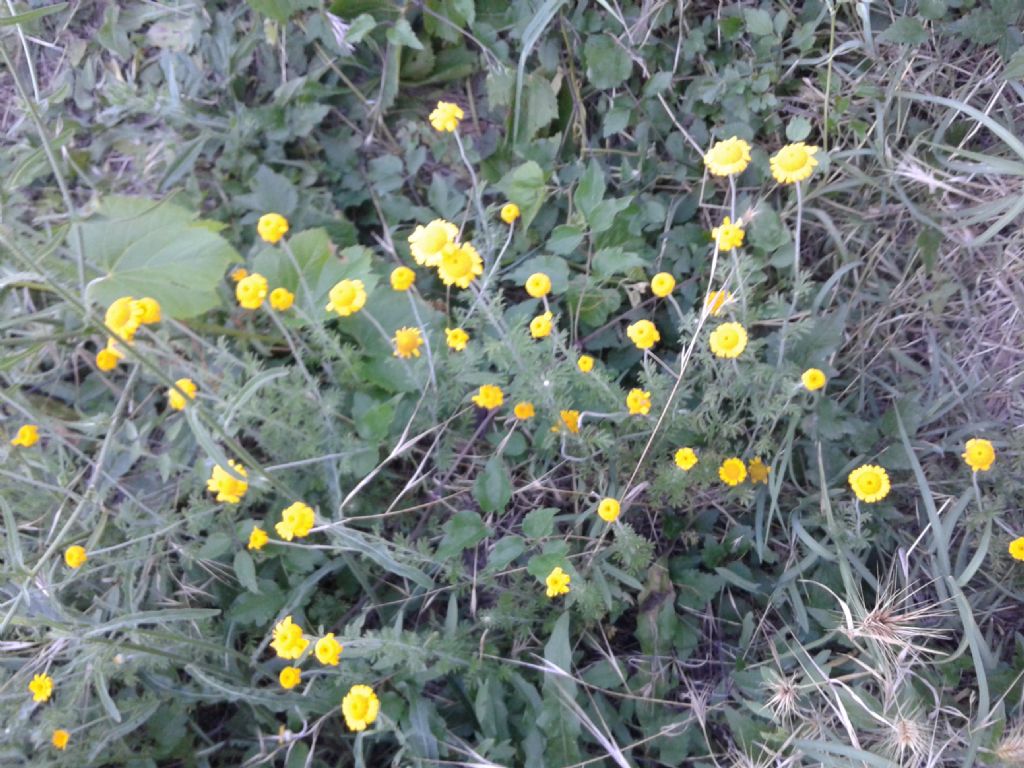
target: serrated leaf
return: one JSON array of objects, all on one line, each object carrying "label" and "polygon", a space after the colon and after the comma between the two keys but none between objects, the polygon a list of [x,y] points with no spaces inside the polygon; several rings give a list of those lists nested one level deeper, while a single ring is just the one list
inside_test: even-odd
[{"label": "serrated leaf", "polygon": [[560,225],[554,228],[547,242],[547,248],[554,253],[562,255],[570,253],[575,250],[583,238],[583,232],[579,227],[570,225]]},{"label": "serrated leaf", "polygon": [[631,252],[626,252],[619,246],[599,250],[594,256],[592,264],[594,273],[601,276],[609,276],[617,274],[624,274],[635,267],[642,267],[646,264],[638,254]]},{"label": "serrated leaf", "polygon": [[1005,79],[1010,80],[1019,80],[1024,79],[1024,46],[1016,51],[1010,59],[1004,72]]},{"label": "serrated leaf", "polygon": [[471,510],[463,510],[456,513],[444,526],[445,535],[436,552],[436,557],[442,561],[458,555],[465,549],[475,546],[490,534],[490,530],[481,519],[479,514]]},{"label": "serrated leaf", "polygon": [[280,22],[285,22],[293,15],[302,10],[318,7],[320,4],[319,0],[247,0],[248,5],[258,12]]},{"label": "serrated leaf", "polygon": [[764,10],[753,8],[744,8],[743,11],[744,20],[747,31],[751,34],[760,37],[774,34],[774,28],[772,18],[768,12]]},{"label": "serrated leaf", "polygon": [[573,202],[583,215],[589,223],[594,210],[604,197],[605,189],[605,181],[603,169],[596,161],[592,160],[578,182],[573,195]]},{"label": "serrated leaf", "polygon": [[633,65],[628,53],[608,35],[595,35],[587,38],[584,48],[584,54],[587,78],[594,87],[602,90],[617,87],[630,77]]},{"label": "serrated leaf", "polygon": [[250,554],[245,549],[239,549],[235,555],[233,565],[236,577],[241,585],[250,592],[257,593],[260,591],[258,586],[255,569],[255,564]]},{"label": "serrated leaf", "polygon": [[919,45],[928,40],[928,33],[921,22],[913,17],[899,17],[879,35],[879,39],[899,44]]},{"label": "serrated leaf", "polygon": [[396,45],[402,45],[415,50],[423,50],[423,45],[415,34],[406,18],[401,16],[396,21],[393,26],[388,29],[386,35],[388,41]]}]

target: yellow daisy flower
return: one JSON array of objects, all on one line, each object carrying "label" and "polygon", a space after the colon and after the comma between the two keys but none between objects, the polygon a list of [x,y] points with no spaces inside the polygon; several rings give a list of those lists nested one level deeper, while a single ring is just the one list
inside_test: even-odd
[{"label": "yellow daisy flower", "polygon": [[675,464],[680,468],[687,471],[698,463],[698,458],[694,450],[688,447],[684,447],[676,450],[674,457]]},{"label": "yellow daisy flower", "polygon": [[1024,537],[1018,537],[1009,544],[1008,550],[1010,555],[1015,559],[1020,561],[1024,561]]},{"label": "yellow daisy flower", "polygon": [[650,392],[637,388],[632,388],[628,394],[626,402],[628,410],[631,415],[646,415],[650,412],[651,406],[651,397]]},{"label": "yellow daisy flower", "polygon": [[64,729],[57,729],[52,732],[51,743],[55,748],[62,751],[65,750],[70,738],[70,733]]},{"label": "yellow daisy flower", "polygon": [[343,646],[336,640],[334,633],[328,633],[317,641],[314,648],[314,652],[319,662],[324,665],[331,666],[337,666],[339,663],[339,657],[343,650]]},{"label": "yellow daisy flower", "polygon": [[994,462],[996,457],[996,453],[992,444],[988,439],[972,438],[967,441],[965,445],[965,450],[962,456],[964,460],[975,472],[982,471],[988,471]]},{"label": "yellow daisy flower", "polygon": [[482,274],[483,270],[483,263],[482,259],[472,244],[467,242],[462,244],[449,243],[442,250],[440,260],[437,265],[438,274],[442,282],[446,285],[454,285],[465,290],[474,278]]},{"label": "yellow daisy flower", "polygon": [[257,230],[260,237],[266,242],[271,244],[275,244],[282,239],[285,234],[289,231],[289,223],[285,217],[276,213],[267,213],[260,217],[257,226]]},{"label": "yellow daisy flower", "polygon": [[875,465],[862,465],[851,472],[848,477],[849,485],[859,500],[864,502],[871,503],[879,501],[886,497],[892,487],[887,473],[882,467]]},{"label": "yellow daisy flower", "polygon": [[728,139],[720,141],[713,145],[704,158],[705,164],[710,174],[718,176],[728,176],[742,173],[747,167],[751,159],[750,145],[745,141],[734,136]]},{"label": "yellow daisy flower", "polygon": [[[248,482],[244,479],[237,479],[219,465],[215,465],[207,484],[208,491],[217,493],[216,500],[220,502],[224,502],[233,504],[238,503],[247,490]],[[229,467],[243,478],[247,478],[247,472],[243,466],[233,460],[229,460]]]},{"label": "yellow daisy flower", "polygon": [[186,407],[187,401],[195,399],[197,390],[197,386],[194,381],[189,378],[182,378],[175,381],[174,387],[167,390],[168,404],[171,409],[181,411]]},{"label": "yellow daisy flower", "polygon": [[447,346],[453,350],[458,351],[463,351],[466,347],[470,337],[466,331],[460,328],[450,329],[445,328]]},{"label": "yellow daisy flower", "polygon": [[533,318],[530,323],[530,328],[531,336],[535,339],[545,338],[550,335],[552,328],[552,320],[553,316],[551,312],[546,312]]},{"label": "yellow daisy flower", "polygon": [[535,415],[535,409],[533,404],[527,401],[523,401],[515,404],[513,411],[516,418],[520,420],[527,420],[533,418]]},{"label": "yellow daisy flower", "polygon": [[818,162],[814,157],[818,150],[817,146],[809,146],[802,142],[785,145],[774,155],[770,159],[770,169],[777,182],[786,184],[798,182],[809,178]]},{"label": "yellow daisy flower", "polygon": [[748,338],[747,333],[743,326],[735,322],[728,322],[720,325],[712,332],[709,339],[711,351],[717,356],[723,358],[736,358],[742,353],[747,344]]},{"label": "yellow daisy flower", "polygon": [[477,393],[471,400],[480,407],[488,410],[492,410],[501,406],[503,402],[503,393],[500,387],[493,385],[481,385]]},{"label": "yellow daisy flower", "polygon": [[255,310],[260,308],[268,293],[268,283],[265,277],[258,273],[252,273],[237,283],[236,288],[236,297],[240,306],[248,310]]},{"label": "yellow daisy flower", "polygon": [[37,443],[39,439],[39,434],[38,427],[33,424],[28,424],[20,426],[14,438],[10,439],[10,445],[18,447],[23,447],[27,448],[31,447]]},{"label": "yellow daisy flower", "polygon": [[644,350],[653,347],[661,338],[656,326],[650,320],[642,319],[628,326],[626,332],[628,337],[639,349]]},{"label": "yellow daisy flower", "polygon": [[748,467],[751,483],[754,484],[762,483],[767,484],[770,471],[770,467],[764,464],[759,457],[756,457],[748,463]]},{"label": "yellow daisy flower", "polygon": [[721,480],[730,486],[735,486],[742,482],[747,477],[747,471],[743,461],[736,457],[731,457],[723,461],[719,468],[718,473]]},{"label": "yellow daisy flower", "polygon": [[312,508],[300,501],[296,501],[281,512],[282,518],[280,522],[275,525],[275,530],[284,541],[291,541],[295,538],[303,538],[307,536],[315,523],[315,514]]},{"label": "yellow daisy flower", "polygon": [[598,506],[597,511],[599,517],[604,521],[609,523],[613,522],[619,517],[621,508],[619,501],[611,497],[607,497],[602,500]]},{"label": "yellow daisy flower", "polygon": [[300,684],[301,680],[301,671],[298,667],[286,666],[281,671],[279,675],[279,682],[283,689],[289,690]]},{"label": "yellow daisy flower", "polygon": [[674,289],[676,285],[676,280],[672,275],[666,272],[662,272],[653,276],[650,283],[651,290],[654,295],[660,298],[667,297]]},{"label": "yellow daisy flower", "polygon": [[827,379],[823,371],[816,368],[810,368],[803,372],[801,379],[804,387],[809,391],[814,391],[819,390],[825,386]]},{"label": "yellow daisy flower", "polygon": [[515,203],[507,203],[501,208],[500,217],[504,223],[511,225],[520,217],[520,209]]},{"label": "yellow daisy flower", "polygon": [[459,123],[464,116],[463,110],[457,104],[442,101],[438,101],[436,108],[429,114],[429,121],[433,128],[440,132],[453,132],[457,130]]},{"label": "yellow daisy flower", "polygon": [[727,304],[731,302],[733,297],[731,293],[723,290],[719,290],[710,293],[706,296],[704,305],[707,312],[712,315],[717,316]]},{"label": "yellow daisy flower", "polygon": [[283,287],[279,287],[270,292],[269,301],[272,308],[277,311],[286,311],[293,306],[295,298],[294,293]]},{"label": "yellow daisy flower", "polygon": [[85,548],[79,545],[72,545],[65,550],[64,559],[67,566],[73,569],[77,569],[86,563],[88,558]]},{"label": "yellow daisy flower", "polygon": [[358,279],[347,279],[339,281],[329,292],[329,302],[325,310],[335,312],[342,317],[347,317],[359,311],[365,306],[367,295],[363,282]]},{"label": "yellow daisy flower", "polygon": [[571,577],[559,567],[556,566],[549,574],[546,578],[547,597],[554,598],[569,593]]},{"label": "yellow daisy flower", "polygon": [[43,703],[49,700],[53,691],[53,678],[45,673],[34,675],[29,685],[29,690],[33,695],[33,702],[38,703]]},{"label": "yellow daisy flower", "polygon": [[740,225],[731,222],[730,217],[725,217],[721,225],[712,229],[712,236],[721,252],[728,252],[742,245],[744,240],[745,232]]},{"label": "yellow daisy flower", "polygon": [[581,355],[577,361],[577,366],[580,371],[584,373],[588,373],[593,369],[594,363],[594,358],[588,355]]},{"label": "yellow daisy flower", "polygon": [[435,267],[440,261],[443,248],[448,245],[456,243],[459,227],[443,219],[436,219],[424,226],[419,224],[408,238],[411,255],[418,265],[429,267]]},{"label": "yellow daisy flower", "polygon": [[397,330],[393,339],[395,348],[394,355],[404,359],[420,356],[419,347],[424,343],[419,328],[404,327]]},{"label": "yellow daisy flower", "polygon": [[269,537],[266,531],[259,526],[255,526],[251,532],[247,544],[247,549],[252,550],[260,550],[268,543]]},{"label": "yellow daisy flower", "polygon": [[272,641],[270,645],[280,659],[292,660],[300,658],[309,645],[309,640],[304,637],[302,627],[293,623],[292,616],[288,615],[274,626],[272,633]]},{"label": "yellow daisy flower", "polygon": [[524,285],[526,291],[532,298],[541,298],[549,294],[552,288],[550,277],[544,273],[538,272],[530,275],[527,279]]},{"label": "yellow daisy flower", "polygon": [[358,732],[363,731],[376,720],[380,709],[380,702],[372,688],[366,685],[353,685],[343,699],[341,706],[342,711],[347,727],[352,731]]},{"label": "yellow daisy flower", "polygon": [[406,291],[411,287],[415,280],[415,272],[410,268],[403,266],[399,266],[392,271],[390,277],[390,283],[393,290],[399,292]]}]

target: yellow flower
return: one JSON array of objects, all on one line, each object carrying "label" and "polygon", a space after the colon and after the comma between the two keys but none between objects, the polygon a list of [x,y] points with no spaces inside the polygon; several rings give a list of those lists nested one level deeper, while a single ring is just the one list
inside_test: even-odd
[{"label": "yellow flower", "polygon": [[285,217],[276,213],[267,213],[260,217],[257,226],[257,230],[260,237],[266,242],[272,244],[276,244],[289,230],[289,223]]},{"label": "yellow flower", "polygon": [[593,369],[594,363],[594,358],[588,355],[581,355],[578,359],[577,366],[580,371],[584,373],[588,373]]},{"label": "yellow flower", "polygon": [[52,732],[51,743],[56,749],[64,751],[69,741],[70,735],[68,731],[63,729],[57,729]]},{"label": "yellow flower", "polygon": [[18,446],[27,448],[31,447],[37,443],[39,439],[38,427],[33,424],[28,424],[20,426],[15,436],[9,443],[13,446]]},{"label": "yellow flower", "polygon": [[1017,560],[1024,561],[1024,537],[1020,537],[1010,542],[1008,550],[1010,555]]},{"label": "yellow flower", "polygon": [[549,574],[546,578],[547,597],[554,598],[569,593],[571,577],[559,567],[556,566]]},{"label": "yellow flower", "polygon": [[814,156],[819,149],[815,146],[809,146],[802,142],[784,146],[774,155],[770,159],[770,169],[775,179],[780,183],[793,183],[807,179],[812,173],[814,168],[818,163]]},{"label": "yellow flower", "polygon": [[275,530],[281,538],[287,541],[291,541],[295,538],[303,538],[307,536],[314,525],[315,515],[311,507],[298,500],[282,511],[282,520],[275,525]]},{"label": "yellow flower", "polygon": [[714,144],[704,158],[706,166],[712,175],[725,176],[742,173],[750,163],[750,147],[747,142],[734,136]]},{"label": "yellow flower", "polygon": [[440,132],[454,132],[458,128],[459,122],[464,116],[463,110],[457,104],[442,101],[438,101],[436,108],[429,114],[429,121],[433,128]]},{"label": "yellow flower", "polygon": [[651,408],[651,393],[637,388],[632,388],[628,394],[626,401],[627,407],[631,415],[647,415]]},{"label": "yellow flower", "polygon": [[480,407],[489,410],[495,409],[501,406],[503,402],[503,393],[499,386],[492,385],[481,385],[478,392],[471,400]]},{"label": "yellow flower", "polygon": [[747,333],[743,326],[735,322],[727,322],[717,327],[710,335],[710,348],[715,355],[722,358],[736,358],[742,353],[746,346],[748,339]]},{"label": "yellow flower", "polygon": [[52,694],[53,688],[53,679],[47,674],[43,673],[34,676],[29,685],[29,690],[33,695],[33,701],[37,703],[43,703],[49,700]]},{"label": "yellow flower", "polygon": [[154,299],[150,297],[145,297],[135,302],[135,306],[132,310],[138,312],[140,324],[154,324],[160,322],[161,318],[161,308],[158,302]]},{"label": "yellow flower", "polygon": [[96,356],[96,364],[98,369],[106,372],[114,369],[123,357],[122,353],[116,349],[113,339],[108,341],[107,346],[99,351]]},{"label": "yellow flower", "polygon": [[514,203],[507,203],[502,208],[500,212],[500,216],[503,222],[510,225],[514,223],[520,216],[520,208]]},{"label": "yellow flower", "polygon": [[249,272],[245,267],[239,266],[233,269],[229,274],[229,278],[234,282],[238,282],[248,276]]},{"label": "yellow flower", "polygon": [[276,624],[272,632],[272,641],[270,646],[281,659],[292,660],[300,658],[310,643],[304,636],[301,626],[293,623],[292,618],[289,614],[281,621]]},{"label": "yellow flower", "polygon": [[[247,490],[248,482],[244,479],[237,479],[221,466],[215,465],[207,484],[208,491],[217,493],[217,502],[238,503]],[[247,472],[241,465],[233,460],[229,460],[229,467],[243,478],[247,478]]]},{"label": "yellow flower", "polygon": [[530,323],[530,328],[531,336],[535,339],[544,338],[551,334],[552,326],[552,320],[553,316],[551,312],[546,312],[533,318]]},{"label": "yellow flower", "polygon": [[429,267],[435,267],[440,261],[443,248],[447,245],[455,243],[458,236],[458,227],[444,219],[435,219],[425,226],[419,224],[408,238],[411,254],[418,265]]},{"label": "yellow flower", "polygon": [[550,277],[544,273],[538,272],[530,275],[527,279],[524,285],[526,291],[532,298],[541,298],[549,294],[552,288]]},{"label": "yellow flower", "polygon": [[672,275],[666,272],[662,272],[653,276],[650,283],[651,290],[654,295],[661,298],[667,297],[674,289],[676,285],[676,280]]},{"label": "yellow flower", "polygon": [[283,287],[279,287],[271,291],[269,298],[272,309],[279,311],[286,311],[292,307],[296,296],[290,291]]},{"label": "yellow flower", "polygon": [[131,342],[141,323],[142,310],[131,296],[125,296],[114,301],[106,311],[104,319],[105,324],[116,337],[126,342]]},{"label": "yellow flower", "polygon": [[718,473],[721,480],[731,486],[735,486],[742,482],[746,477],[747,471],[743,461],[739,458],[733,457],[723,461],[719,468]]},{"label": "yellow flower", "polygon": [[523,401],[516,404],[513,409],[515,417],[520,420],[527,420],[535,416],[535,409],[532,403],[527,401]]},{"label": "yellow flower", "polygon": [[745,232],[740,225],[731,222],[730,217],[726,216],[721,225],[712,229],[712,236],[721,252],[727,252],[742,245],[744,240]]},{"label": "yellow flower", "polygon": [[470,338],[468,334],[465,330],[460,328],[450,329],[445,328],[447,346],[456,351],[464,351]]},{"label": "yellow flower", "polygon": [[687,471],[698,463],[698,458],[694,450],[688,447],[684,447],[676,450],[674,457],[675,464],[680,468]]},{"label": "yellow flower", "polygon": [[280,684],[284,689],[289,690],[299,685],[301,678],[301,671],[298,667],[286,666],[281,671],[279,675],[279,680]]},{"label": "yellow flower", "polygon": [[705,300],[705,309],[712,315],[718,315],[726,304],[732,302],[732,294],[727,291],[720,290],[709,293]]},{"label": "yellow flower", "polygon": [[442,249],[440,260],[437,266],[439,277],[444,284],[449,286],[453,284],[463,289],[468,288],[471,281],[483,273],[483,263],[482,259],[472,244],[468,242],[461,244],[450,243]]},{"label": "yellow flower", "polygon": [[365,305],[367,296],[363,282],[357,279],[346,279],[338,282],[330,291],[328,304],[326,310],[335,312],[342,317],[347,317],[359,311]]},{"label": "yellow flower", "polygon": [[620,516],[620,503],[616,499],[609,497],[605,497],[599,504],[597,510],[598,516],[604,521],[610,523],[615,521]]},{"label": "yellow flower", "polygon": [[801,379],[804,387],[809,391],[815,391],[824,387],[827,381],[824,372],[816,368],[810,368],[803,372]]},{"label": "yellow flower", "polygon": [[86,550],[81,545],[72,545],[65,550],[64,559],[67,566],[73,569],[80,568],[88,560]]},{"label": "yellow flower", "polygon": [[406,291],[411,287],[415,280],[415,272],[410,268],[403,266],[398,266],[390,273],[390,283],[393,290],[401,292]]},{"label": "yellow flower", "polygon": [[964,460],[975,472],[980,471],[988,471],[995,460],[996,456],[992,443],[986,439],[972,438],[967,441],[965,445],[965,450],[962,456]]},{"label": "yellow flower", "polygon": [[324,665],[335,666],[339,665],[339,657],[344,648],[335,638],[334,633],[328,633],[317,641],[315,645],[314,652],[319,662]]},{"label": "yellow flower", "polygon": [[849,485],[859,500],[870,503],[876,502],[884,498],[889,492],[891,488],[890,481],[887,473],[882,467],[875,465],[862,465],[851,472],[848,477]]},{"label": "yellow flower", "polygon": [[649,320],[643,319],[627,327],[627,335],[639,349],[645,350],[654,346],[661,338],[656,326]]},{"label": "yellow flower", "polygon": [[560,417],[562,422],[569,431],[574,434],[579,434],[579,424],[580,412],[577,410],[560,410]]},{"label": "yellow flower", "polygon": [[749,462],[748,468],[752,484],[762,483],[767,484],[768,478],[771,468],[764,464],[758,456]]},{"label": "yellow flower", "polygon": [[424,343],[419,328],[404,327],[399,329],[395,332],[394,341],[395,348],[394,355],[404,359],[420,356],[419,347]]},{"label": "yellow flower", "polygon": [[268,293],[268,283],[265,277],[258,273],[252,273],[238,282],[236,286],[236,297],[240,306],[249,310],[255,310],[260,308]]},{"label": "yellow flower", "polygon": [[376,720],[380,707],[380,702],[373,689],[366,685],[353,685],[342,701],[341,708],[348,728],[352,731],[363,731]]},{"label": "yellow flower", "polygon": [[268,543],[269,537],[266,531],[259,526],[255,526],[252,530],[249,537],[247,545],[247,549],[252,550],[260,550]]},{"label": "yellow flower", "polygon": [[168,389],[167,394],[169,407],[175,410],[180,411],[184,409],[188,400],[196,399],[197,385],[189,378],[182,378],[175,381],[173,388]]}]

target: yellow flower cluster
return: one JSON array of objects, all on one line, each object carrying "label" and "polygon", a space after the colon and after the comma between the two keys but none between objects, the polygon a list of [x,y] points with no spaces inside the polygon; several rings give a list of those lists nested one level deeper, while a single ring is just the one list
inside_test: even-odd
[{"label": "yellow flower cluster", "polygon": [[248,310],[256,310],[260,308],[268,297],[271,308],[277,311],[286,311],[293,306],[295,298],[294,293],[283,287],[278,287],[270,291],[267,279],[259,273],[248,273],[236,282],[236,299],[241,307]]},{"label": "yellow flower cluster", "polygon": [[295,538],[303,538],[307,536],[315,523],[315,515],[313,509],[301,501],[296,501],[281,512],[281,521],[275,525],[275,531],[284,541],[291,541]]},{"label": "yellow flower cluster", "polygon": [[473,279],[483,273],[483,260],[470,242],[458,242],[458,228],[452,223],[442,219],[436,219],[425,225],[418,225],[409,237],[410,253],[417,264],[430,268],[436,268],[440,279],[447,286],[454,285],[463,289],[468,288]]},{"label": "yellow flower cluster", "polygon": [[464,116],[463,110],[456,104],[442,101],[438,101],[436,107],[429,115],[429,120],[433,128],[440,132],[455,132]]},{"label": "yellow flower cluster", "polygon": [[[786,184],[795,183],[809,178],[818,163],[814,157],[819,148],[800,142],[784,146],[770,158],[770,169],[777,182]],[[715,143],[704,156],[705,166],[712,175],[723,177],[733,176],[743,173],[751,161],[751,147],[746,141],[734,136],[728,139]]]},{"label": "yellow flower cluster", "polygon": [[229,460],[229,468],[241,477],[236,477],[220,465],[215,465],[207,484],[208,490],[217,494],[216,498],[217,502],[224,502],[232,504],[237,504],[248,490],[247,471],[238,463],[233,460]]}]

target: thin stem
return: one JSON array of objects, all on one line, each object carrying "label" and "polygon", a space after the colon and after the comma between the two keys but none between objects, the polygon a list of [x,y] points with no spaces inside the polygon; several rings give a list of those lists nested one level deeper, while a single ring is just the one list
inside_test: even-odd
[{"label": "thin stem", "polygon": [[436,391],[437,386],[435,370],[429,338],[429,334],[419,314],[415,299],[411,291],[406,291],[412,311],[418,326],[422,329],[422,334],[429,370],[431,384]]},{"label": "thin stem", "polygon": [[803,202],[802,191],[800,182],[796,182],[795,187],[797,206],[796,220],[794,237],[793,294],[789,312],[783,320],[780,336],[779,349],[776,367],[781,367],[784,355],[786,335],[790,318],[795,314],[799,287],[799,267],[803,209]]},{"label": "thin stem", "polygon": [[487,217],[483,206],[481,193],[477,177],[475,171],[466,154],[459,132],[456,130],[454,134],[461,158],[467,169],[470,175],[472,187],[472,195],[477,211],[479,228],[483,230],[486,239],[488,252],[493,252],[493,244],[490,227],[487,224]]}]

